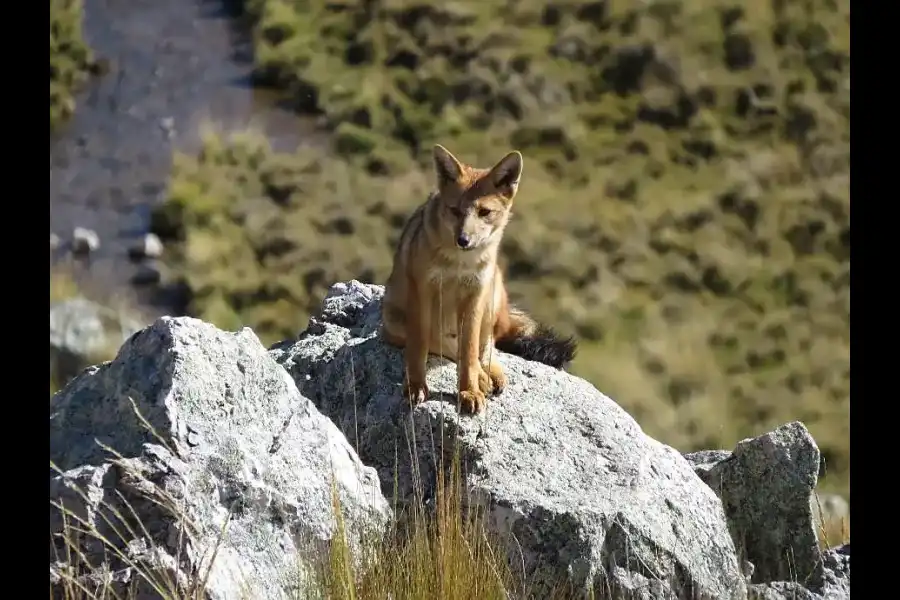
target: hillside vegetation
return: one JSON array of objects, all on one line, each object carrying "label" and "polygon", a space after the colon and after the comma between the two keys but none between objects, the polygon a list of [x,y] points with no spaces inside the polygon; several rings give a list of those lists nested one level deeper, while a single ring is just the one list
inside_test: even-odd
[{"label": "hillside vegetation", "polygon": [[431,3],[405,0],[247,0],[245,6],[254,23],[257,81],[281,90],[299,112],[319,115],[330,131],[330,148],[278,155],[256,134],[208,135],[198,156],[176,156],[169,201],[154,215],[155,231],[173,241],[174,263],[191,295],[190,311],[223,327],[252,326],[267,343],[299,333],[333,281],[352,278],[383,283],[404,218],[423,199],[433,180],[428,163],[431,144],[439,142],[467,162],[487,167],[513,147],[525,154],[524,176],[504,245],[511,296],[541,319],[581,338],[575,370],[631,412],[649,434],[680,449],[729,448],[738,440],[797,418],[807,424],[826,458],[823,488],[846,493],[849,485],[850,128],[849,3],[825,0],[653,2],[528,0]]},{"label": "hillside vegetation", "polygon": [[53,133],[75,110],[74,94],[92,71],[100,67],[94,59],[91,51],[83,40],[82,31],[83,8],[81,0],[50,0],[50,46],[49,50],[50,72],[50,129]]}]

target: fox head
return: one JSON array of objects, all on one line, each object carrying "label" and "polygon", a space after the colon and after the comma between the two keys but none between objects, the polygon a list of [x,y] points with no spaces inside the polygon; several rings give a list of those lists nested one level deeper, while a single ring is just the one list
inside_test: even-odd
[{"label": "fox head", "polygon": [[517,191],[523,168],[523,157],[519,151],[511,151],[489,169],[476,168],[463,163],[441,145],[434,145],[433,154],[439,197],[439,210],[441,214],[438,220],[442,225],[444,235],[451,236],[459,249],[463,251],[470,251],[499,242],[510,215],[513,201]]}]

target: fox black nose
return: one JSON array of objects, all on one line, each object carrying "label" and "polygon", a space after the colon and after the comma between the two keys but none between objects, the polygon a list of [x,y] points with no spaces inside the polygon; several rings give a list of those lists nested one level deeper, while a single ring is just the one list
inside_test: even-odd
[{"label": "fox black nose", "polygon": [[465,233],[461,233],[457,239],[457,243],[459,247],[464,249],[468,247],[470,243],[470,239]]}]

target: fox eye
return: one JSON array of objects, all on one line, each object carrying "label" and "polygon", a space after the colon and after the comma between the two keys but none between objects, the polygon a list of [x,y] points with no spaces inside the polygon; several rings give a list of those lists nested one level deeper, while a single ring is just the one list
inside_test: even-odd
[{"label": "fox eye", "polygon": [[484,218],[490,215],[492,211],[490,209],[484,208],[480,208],[477,213],[480,218]]},{"label": "fox eye", "polygon": [[461,217],[462,216],[462,212],[458,207],[452,206],[448,208],[452,214],[457,217]]}]

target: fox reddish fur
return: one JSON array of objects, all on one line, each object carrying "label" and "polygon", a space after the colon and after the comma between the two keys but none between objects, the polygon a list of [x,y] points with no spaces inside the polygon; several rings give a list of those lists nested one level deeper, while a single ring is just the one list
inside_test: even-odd
[{"label": "fox reddish fur", "polygon": [[428,354],[441,355],[458,364],[458,390],[462,408],[468,412],[477,413],[484,409],[487,395],[501,392],[507,383],[503,368],[489,350],[494,348],[563,369],[574,358],[575,344],[573,338],[560,338],[549,328],[537,323],[523,311],[510,305],[501,270],[497,262],[499,248],[522,174],[524,157],[517,151],[510,152],[489,169],[477,168],[461,162],[443,146],[436,145],[432,151],[437,180],[436,188],[408,219],[394,255],[393,269],[386,283],[382,307],[382,336],[387,342],[404,349],[405,373],[403,391],[414,405],[428,397],[425,374]]}]

